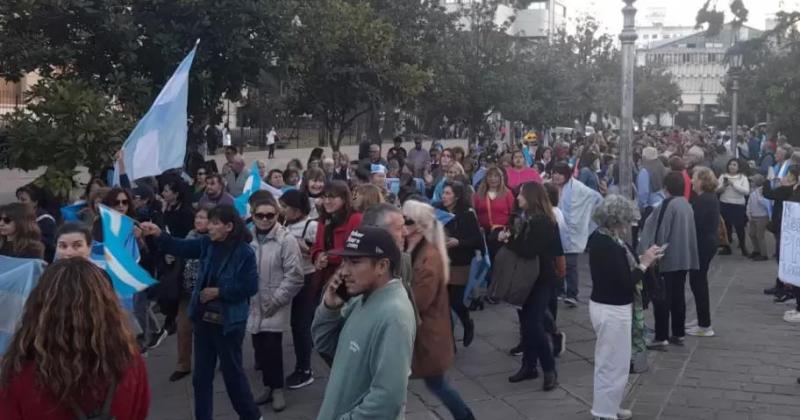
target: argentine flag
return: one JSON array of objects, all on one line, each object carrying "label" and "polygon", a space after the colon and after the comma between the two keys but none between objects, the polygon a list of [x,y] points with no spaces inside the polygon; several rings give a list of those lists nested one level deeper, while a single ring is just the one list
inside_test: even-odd
[{"label": "argentine flag", "polygon": [[438,220],[443,224],[441,225],[447,225],[455,216],[454,214],[441,209],[436,208],[435,211],[435,215]]},{"label": "argentine flag", "polygon": [[3,309],[0,313],[0,357],[3,356],[15,332],[23,313],[25,303],[32,290],[36,285],[45,265],[44,261],[36,259],[16,258],[0,256],[0,305]]},{"label": "argentine flag", "polygon": [[105,206],[99,206],[104,238],[103,246],[106,265],[105,269],[111,278],[115,290],[123,301],[130,299],[134,293],[141,291],[156,283],[147,271],[137,264],[136,260],[129,247],[130,241],[133,236],[134,221],[129,217],[123,215]]},{"label": "argentine flag", "polygon": [[[188,124],[187,110],[188,94],[188,76],[195,55],[197,44],[182,61],[172,76],[167,82],[145,116],[140,120],[123,145],[124,160],[127,176],[132,180],[159,175],[170,169],[181,167],[184,162],[186,147]],[[119,175],[118,168],[114,168],[114,183],[118,185]]]},{"label": "argentine flag", "polygon": [[242,194],[234,199],[234,205],[241,217],[246,218],[249,214],[249,207],[248,203],[249,199],[254,192],[260,190],[262,182],[260,178],[257,162],[253,162],[249,176],[245,183]]}]

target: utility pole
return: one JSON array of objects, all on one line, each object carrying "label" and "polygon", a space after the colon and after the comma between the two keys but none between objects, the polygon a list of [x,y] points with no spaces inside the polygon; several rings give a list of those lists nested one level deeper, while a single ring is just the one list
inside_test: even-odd
[{"label": "utility pole", "polygon": [[703,129],[704,119],[704,87],[701,80],[700,93],[700,97],[699,118],[699,129],[701,130]]},{"label": "utility pole", "polygon": [[621,195],[632,200],[633,196],[632,182],[633,164],[632,146],[633,138],[634,77],[635,53],[635,42],[638,37],[635,28],[635,18],[636,10],[633,5],[636,0],[624,0],[625,6],[622,10],[624,18],[624,26],[620,37],[622,48],[622,89],[621,124],[618,161],[619,171],[619,184]]}]

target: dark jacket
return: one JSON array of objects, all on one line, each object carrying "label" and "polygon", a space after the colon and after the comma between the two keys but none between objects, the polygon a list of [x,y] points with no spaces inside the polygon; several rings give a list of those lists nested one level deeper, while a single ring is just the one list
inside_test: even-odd
[{"label": "dark jacket", "polygon": [[259,278],[254,251],[248,243],[227,244],[212,242],[208,236],[195,239],[177,239],[163,233],[157,239],[159,247],[165,253],[180,257],[198,259],[200,263],[196,286],[193,290],[189,306],[189,317],[195,322],[202,321],[205,305],[200,302],[200,292],[214,277],[219,291],[219,301],[222,307],[223,335],[238,328],[244,329],[249,314],[249,300],[258,290]]},{"label": "dark jacket", "polygon": [[480,250],[482,246],[482,239],[477,216],[471,208],[468,207],[460,209],[456,209],[454,215],[456,216],[444,226],[447,236],[458,240],[458,245],[452,248],[448,248],[448,254],[451,266],[469,266],[475,254],[475,250]]},{"label": "dark jacket", "polygon": [[770,200],[774,200],[774,202],[770,224],[773,228],[773,232],[778,235],[780,234],[782,219],[782,214],[783,202],[786,201],[800,202],[800,190],[799,190],[793,186],[779,186],[775,188],[771,187],[770,182],[766,182],[763,184],[762,193],[763,197]]},{"label": "dark jacket", "polygon": [[171,235],[178,238],[185,238],[194,227],[194,214],[190,204],[181,204],[175,208],[169,208],[165,210],[162,217],[164,225],[168,228]]},{"label": "dark jacket", "polygon": [[588,243],[592,284],[591,300],[597,303],[612,305],[627,305],[633,303],[635,288],[636,283],[642,279],[643,272],[630,266],[629,260],[625,248],[610,236],[596,231],[590,238]]},{"label": "dark jacket", "polygon": [[695,226],[697,241],[698,255],[701,269],[707,267],[710,261],[716,253],[719,238],[718,231],[720,213],[719,210],[719,202],[717,196],[714,192],[705,192],[692,198],[691,203],[694,213]]},{"label": "dark jacket", "polygon": [[52,262],[54,258],[56,245],[56,233],[57,229],[56,220],[51,214],[42,209],[38,209],[36,213],[36,221],[41,233],[41,240],[45,248],[44,257],[45,261]]},{"label": "dark jacket", "polygon": [[507,244],[509,249],[522,258],[531,259],[538,257],[540,268],[539,279],[550,282],[557,279],[555,267],[555,258],[564,255],[558,224],[542,215],[525,218],[518,216],[514,217],[510,223],[510,227],[512,235]]}]

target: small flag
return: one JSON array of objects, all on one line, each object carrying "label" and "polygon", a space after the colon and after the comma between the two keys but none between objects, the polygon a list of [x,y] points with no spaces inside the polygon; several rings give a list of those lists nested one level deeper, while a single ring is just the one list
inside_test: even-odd
[{"label": "small flag", "polygon": [[[123,145],[124,161],[127,175],[132,180],[159,175],[167,170],[183,166],[185,157],[188,126],[187,108],[188,98],[189,72],[197,49],[197,45],[190,51],[164,86],[145,116],[140,120]],[[119,171],[115,166],[114,177],[114,185],[119,185]]]},{"label": "small flag", "polygon": [[248,202],[252,194],[262,188],[262,182],[259,175],[258,165],[257,162],[253,162],[248,178],[245,183],[242,194],[234,199],[234,205],[241,217],[245,218],[249,216],[249,207]]},{"label": "small flag", "polygon": [[80,211],[87,207],[87,203],[85,200],[81,200],[71,205],[65,206],[60,208],[60,212],[63,220],[66,222],[75,222],[80,221]]},{"label": "small flag", "polygon": [[110,275],[115,290],[123,301],[131,298],[135,293],[143,290],[157,282],[138,264],[135,255],[131,254],[130,245],[131,241],[136,241],[133,233],[134,225],[134,220],[100,204],[99,209],[102,222],[104,241],[103,245],[106,268],[106,272]]},{"label": "small flag", "polygon": [[453,213],[450,213],[444,210],[436,208],[435,212],[436,218],[444,225],[448,224],[455,216]]},{"label": "small flag", "polygon": [[399,195],[400,183],[400,179],[398,178],[387,178],[386,181],[388,191],[395,195]]},{"label": "small flag", "polygon": [[16,330],[23,313],[25,303],[44,269],[44,262],[37,259],[16,258],[0,256],[0,305],[3,309],[0,313],[0,357],[4,354]]}]

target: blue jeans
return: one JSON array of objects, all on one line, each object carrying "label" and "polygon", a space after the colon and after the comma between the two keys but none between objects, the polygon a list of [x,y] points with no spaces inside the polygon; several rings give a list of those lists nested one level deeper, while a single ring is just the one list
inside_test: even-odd
[{"label": "blue jeans", "polygon": [[424,383],[430,392],[437,396],[447,408],[450,412],[454,419],[458,420],[467,418],[471,412],[457,391],[452,388],[446,380],[444,375],[440,375],[423,378]]},{"label": "blue jeans", "polygon": [[566,297],[571,298],[577,298],[578,296],[579,285],[578,270],[578,254],[565,254],[566,262]]},{"label": "blue jeans", "polygon": [[[536,283],[531,293],[523,305],[520,318],[522,330],[523,354],[523,360],[524,364],[535,367],[538,360],[544,372],[555,372],[555,362],[550,342],[545,327],[547,320],[547,311],[550,295],[553,291],[552,283],[540,278]],[[553,326],[551,320],[549,327]]]},{"label": "blue jeans", "polygon": [[261,418],[261,414],[253,399],[248,380],[243,370],[242,357],[242,346],[245,333],[244,326],[225,335],[222,334],[222,326],[200,321],[194,323],[194,347],[195,355],[193,376],[195,415],[196,420],[213,420],[213,383],[216,365],[218,357],[229,399],[241,420],[257,420]]}]

